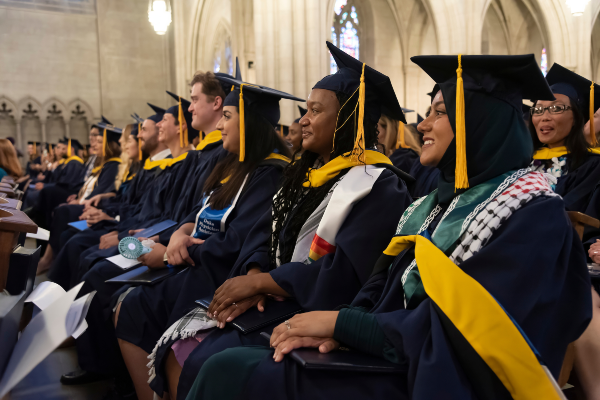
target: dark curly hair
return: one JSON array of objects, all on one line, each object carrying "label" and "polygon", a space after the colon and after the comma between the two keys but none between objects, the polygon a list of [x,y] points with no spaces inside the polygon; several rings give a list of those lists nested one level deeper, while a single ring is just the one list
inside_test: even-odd
[{"label": "dark curly hair", "polygon": [[[567,158],[567,163],[568,171],[572,171],[576,169],[584,163],[589,154],[588,150],[590,145],[585,138],[583,131],[583,128],[585,123],[583,113],[578,104],[577,101],[569,97],[574,122],[571,130],[565,140],[565,145],[569,154]],[[530,113],[528,126],[534,146],[534,152],[545,146],[539,139],[534,125],[532,121],[532,114]]]},{"label": "dark curly hair", "polygon": [[[302,154],[300,159],[286,167],[283,174],[283,181],[281,189],[277,196],[273,198],[273,229],[270,241],[269,254],[271,265],[276,265],[276,256],[278,246],[280,250],[279,257],[281,264],[290,262],[293,254],[295,242],[302,226],[327,195],[335,183],[345,175],[348,170],[342,172],[322,186],[305,188],[302,183],[307,182],[308,172],[313,169],[316,163],[323,164],[323,160],[316,153],[306,150]],[[336,96],[340,106],[346,104],[339,112],[334,140],[334,147],[330,156],[330,160],[353,150],[357,128],[358,112],[356,105],[358,98],[358,91],[352,95],[336,92]],[[371,121],[365,113],[364,122],[365,148],[375,148],[378,142],[377,121]],[[285,228],[284,237],[280,238],[281,231]],[[362,148],[361,153],[366,149]]]}]

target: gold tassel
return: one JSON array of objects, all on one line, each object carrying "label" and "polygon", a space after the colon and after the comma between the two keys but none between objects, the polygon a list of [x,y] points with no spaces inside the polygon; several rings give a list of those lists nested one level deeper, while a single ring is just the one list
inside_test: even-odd
[{"label": "gold tassel", "polygon": [[365,95],[366,97],[365,88],[365,64],[363,63],[361,76],[360,80],[359,91],[358,106],[359,108],[357,132],[354,147],[352,152],[351,161],[357,164],[361,163],[366,165],[366,153],[364,147],[365,140],[364,135],[364,117]]},{"label": "gold tassel", "polygon": [[140,136],[142,125],[141,123],[138,123],[138,133],[137,137],[138,143],[138,152],[139,160],[140,162],[143,158],[142,146]]},{"label": "gold tassel", "polygon": [[405,141],[405,126],[403,122],[401,121],[397,121],[399,122],[397,138],[396,147],[396,149],[401,148],[409,148]]},{"label": "gold tassel", "polygon": [[459,53],[458,58],[457,80],[456,89],[456,158],[455,179],[455,191],[458,189],[465,189],[469,188],[467,167],[466,148],[465,110],[464,93],[462,74],[462,69],[461,56]]},{"label": "gold tassel", "polygon": [[106,153],[107,139],[107,131],[108,130],[104,129],[103,134],[103,139],[102,152],[102,156],[105,157],[106,157]]},{"label": "gold tassel", "polygon": [[178,116],[179,123],[180,129],[180,147],[184,148],[188,146],[189,144],[187,134],[187,127],[185,131],[184,132],[182,125],[185,120],[183,115],[184,115],[181,102],[181,97],[179,97]]},{"label": "gold tassel", "polygon": [[590,89],[590,102],[589,109],[590,121],[589,119],[590,125],[590,130],[591,146],[596,148],[598,144],[596,136],[594,120],[594,112],[595,114],[594,105],[594,83],[593,80]]},{"label": "gold tassel", "polygon": [[240,85],[239,106],[239,117],[240,121],[239,130],[240,145],[239,162],[243,162],[245,158],[245,116],[244,112],[243,89],[243,84]]},{"label": "gold tassel", "polygon": [[72,156],[72,152],[71,139],[69,139],[68,143],[67,156],[70,157]]}]

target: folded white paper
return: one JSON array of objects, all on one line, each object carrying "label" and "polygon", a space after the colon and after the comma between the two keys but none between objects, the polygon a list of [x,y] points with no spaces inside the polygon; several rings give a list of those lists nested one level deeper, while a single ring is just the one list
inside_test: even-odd
[{"label": "folded white paper", "polygon": [[42,228],[38,227],[38,231],[35,234],[31,233],[27,233],[25,237],[30,238],[44,241],[48,241],[50,236],[50,231],[47,230]]},{"label": "folded white paper", "polygon": [[130,269],[130,268],[141,264],[140,262],[135,259],[128,259],[119,254],[120,255],[112,256],[105,259],[109,261],[123,269]]}]

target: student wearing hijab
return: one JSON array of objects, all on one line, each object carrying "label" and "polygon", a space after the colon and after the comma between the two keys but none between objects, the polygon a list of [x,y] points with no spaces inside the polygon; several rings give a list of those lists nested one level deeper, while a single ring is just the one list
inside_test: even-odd
[{"label": "student wearing hijab", "polygon": [[289,130],[289,134],[285,138],[290,148],[291,153],[294,155],[294,159],[300,158],[302,153],[302,129],[299,123],[301,119],[306,113],[307,109],[298,106],[300,113],[300,118],[298,118],[290,125]]},{"label": "student wearing hijab", "polygon": [[569,70],[555,63],[545,77],[557,99],[550,101],[537,100],[531,110],[530,129],[535,151],[532,167],[537,171],[548,173],[556,177],[555,191],[564,198],[566,210],[585,213],[596,184],[600,181],[600,151],[593,148],[597,146],[594,135],[588,143],[583,132],[584,125],[600,106],[600,86],[593,83],[594,91],[590,90],[592,82]]},{"label": "student wearing hijab", "polygon": [[[268,379],[269,399],[286,399],[291,392],[295,399],[314,398],[343,399],[365,396],[424,399],[451,398],[461,399],[562,398],[554,379],[559,373],[567,345],[580,335],[590,319],[589,281],[581,245],[564,212],[563,200],[553,192],[544,175],[527,169],[532,149],[520,111],[521,97],[553,98],[533,55],[513,56],[418,56],[411,59],[440,85],[433,99],[431,114],[419,126],[426,142],[421,157],[422,164],[440,168],[439,189],[411,205],[399,222],[396,234],[375,265],[371,278],[351,304],[334,311],[300,313],[274,329],[270,341],[276,352],[268,348],[248,347],[227,350],[210,358],[203,366],[187,399],[261,399]],[[312,347],[325,354],[341,346],[399,365],[395,374],[339,371],[331,363],[340,353],[327,355],[323,369],[309,370],[287,356],[293,348]],[[539,238],[545,245],[531,248],[531,237]]]},{"label": "student wearing hijab", "polygon": [[99,194],[116,191],[115,185],[121,162],[121,149],[119,142],[122,133],[122,129],[109,125],[103,125],[103,140],[95,141],[94,149],[99,155],[96,159],[97,166],[93,169],[91,174],[82,187],[75,199],[69,200],[67,204],[56,207],[53,211],[50,233],[49,245],[39,263],[37,273],[39,274],[49,269],[56,254],[60,251],[60,239],[63,232],[68,228],[68,224],[78,220],[84,210],[86,201]]},{"label": "student wearing hijab", "polygon": [[[223,146],[230,154],[218,163],[205,183],[204,197],[173,235],[167,246],[155,245],[152,252],[139,259],[151,268],[163,268],[165,256],[172,265],[192,265],[187,270],[152,287],[136,288],[126,295],[118,312],[120,347],[135,384],[138,398],[153,397],[147,382],[147,357],[164,331],[193,308],[198,297],[210,295],[228,276],[251,229],[260,217],[270,209],[270,200],[278,189],[284,166],[290,162],[290,154],[285,143],[275,132],[274,126],[279,119],[279,102],[281,98],[303,101],[288,94],[258,85],[243,86],[240,91],[240,81],[220,76],[219,79],[230,87],[234,84],[235,88],[225,99],[222,117],[217,126],[223,137]],[[179,337],[173,335],[170,343],[166,343],[161,350],[161,359]],[[188,320],[188,329],[197,322]],[[160,386],[165,379],[161,375],[158,379]],[[156,314],[158,303],[162,312]]]},{"label": "student wearing hijab", "polygon": [[[404,182],[399,176],[410,178],[394,167],[386,156],[376,151],[377,139],[376,126],[383,102],[397,120],[405,120],[388,77],[355,59],[331,44],[326,43],[340,69],[336,74],[325,77],[315,85],[307,101],[308,112],[301,120],[304,154],[285,171],[281,190],[273,200],[273,211],[263,215],[244,244],[244,248],[227,281],[217,290],[208,313],[217,317],[217,329],[208,334],[185,361],[178,384],[168,372],[170,388],[177,387],[177,398],[184,399],[203,362],[212,354],[227,348],[262,343],[258,331],[244,335],[225,324],[250,308],[264,308],[266,293],[293,299],[305,310],[332,309],[336,304],[349,302],[365,283],[373,264],[394,230],[395,222],[389,221],[389,216],[399,217],[411,200]],[[269,332],[274,324],[260,329]]]}]

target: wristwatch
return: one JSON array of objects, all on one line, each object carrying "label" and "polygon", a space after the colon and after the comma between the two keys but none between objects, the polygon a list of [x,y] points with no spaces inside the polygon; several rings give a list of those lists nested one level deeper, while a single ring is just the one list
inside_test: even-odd
[{"label": "wristwatch", "polygon": [[164,265],[168,265],[167,252],[165,252],[163,258]]}]

